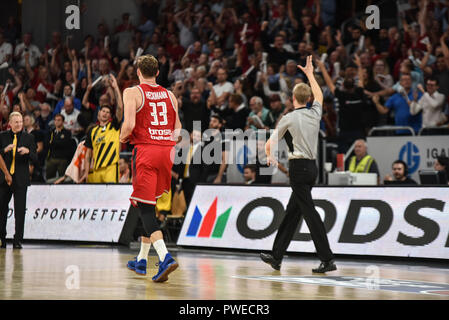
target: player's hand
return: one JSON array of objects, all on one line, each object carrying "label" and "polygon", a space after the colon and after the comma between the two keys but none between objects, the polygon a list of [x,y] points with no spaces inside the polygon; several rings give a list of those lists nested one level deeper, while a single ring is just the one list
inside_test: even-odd
[{"label": "player's hand", "polygon": [[213,182],[213,184],[220,184],[222,182],[220,177],[217,176]]}]

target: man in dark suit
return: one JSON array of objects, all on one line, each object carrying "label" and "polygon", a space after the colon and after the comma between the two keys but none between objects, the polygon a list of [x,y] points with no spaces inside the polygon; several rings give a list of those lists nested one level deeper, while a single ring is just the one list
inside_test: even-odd
[{"label": "man in dark suit", "polygon": [[21,114],[17,112],[12,112],[9,117],[9,123],[11,130],[5,131],[0,133],[0,154],[4,159],[6,165],[12,177],[12,184],[8,185],[8,178],[4,174],[0,174],[0,238],[2,242],[2,247],[6,248],[6,228],[9,203],[14,193],[14,208],[15,222],[14,249],[22,249],[21,243],[23,238],[25,218],[26,200],[27,189],[30,184],[30,180],[29,161],[37,161],[36,145],[34,141],[34,137],[23,130],[23,119]]}]

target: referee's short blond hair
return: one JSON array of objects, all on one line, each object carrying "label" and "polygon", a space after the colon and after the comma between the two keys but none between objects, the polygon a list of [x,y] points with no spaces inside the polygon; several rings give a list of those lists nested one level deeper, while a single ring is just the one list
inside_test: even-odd
[{"label": "referee's short blond hair", "polygon": [[311,96],[312,95],[312,91],[309,85],[308,85],[304,83],[299,83],[294,87],[293,91],[293,95],[297,102],[301,105],[306,104]]}]

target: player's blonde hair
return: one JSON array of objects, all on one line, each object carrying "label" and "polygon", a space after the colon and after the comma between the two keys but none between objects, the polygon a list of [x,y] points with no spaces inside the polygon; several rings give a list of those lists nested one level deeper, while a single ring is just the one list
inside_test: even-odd
[{"label": "player's blonde hair", "polygon": [[137,59],[137,68],[139,69],[141,73],[144,78],[153,78],[157,76],[158,70],[158,61],[154,56],[150,55],[143,55]]},{"label": "player's blonde hair", "polygon": [[308,85],[304,83],[299,83],[294,87],[293,91],[293,95],[297,102],[301,105],[306,104],[311,96],[312,95],[312,91],[309,85]]}]

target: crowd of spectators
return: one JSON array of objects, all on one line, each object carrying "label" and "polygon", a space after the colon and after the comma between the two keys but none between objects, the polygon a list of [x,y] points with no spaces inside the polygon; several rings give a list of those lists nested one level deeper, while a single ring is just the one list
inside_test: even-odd
[{"label": "crowd of spectators", "polygon": [[[336,0],[322,0],[175,1],[140,0],[140,21],[132,21],[128,13],[122,14],[120,25],[110,26],[101,21],[95,34],[86,37],[82,47],[72,47],[70,38],[65,39],[56,30],[45,48],[33,44],[32,33],[24,33],[20,40],[17,33],[11,36],[10,25],[0,29],[0,118],[3,131],[7,129],[9,112],[17,111],[23,113],[26,130],[34,135],[38,148],[39,161],[33,165],[33,182],[45,182],[64,175],[64,168],[69,164],[79,142],[84,139],[89,128],[97,123],[97,113],[101,106],[118,107],[113,85],[118,84],[121,91],[138,83],[134,61],[138,54],[153,54],[160,62],[159,84],[172,90],[177,98],[183,128],[193,132],[192,121],[201,121],[201,131],[208,129],[214,121],[219,121],[221,129],[273,129],[281,116],[293,110],[291,92],[295,84],[306,81],[305,75],[297,68],[298,63],[304,65],[307,55],[313,55],[319,81],[325,95],[322,128],[328,140],[337,143],[340,152],[345,152],[354,141],[366,137],[371,128],[383,125],[411,126],[416,133],[423,127],[448,126],[449,70],[449,1],[423,0],[410,0],[406,10],[399,10],[395,23],[388,25],[382,21],[380,30],[368,30],[365,23],[366,15],[356,14],[375,1],[343,1],[348,8],[338,8]],[[120,171],[124,182],[129,182],[129,163],[121,160]],[[346,16],[355,17],[342,27],[341,18]],[[122,151],[130,151],[130,146],[122,145]],[[398,130],[397,135],[407,131]]]}]

